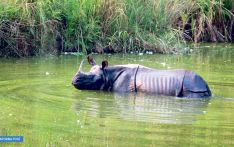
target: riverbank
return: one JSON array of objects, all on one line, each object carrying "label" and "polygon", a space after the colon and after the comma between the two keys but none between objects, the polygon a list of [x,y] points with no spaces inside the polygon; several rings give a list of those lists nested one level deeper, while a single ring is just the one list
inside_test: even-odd
[{"label": "riverbank", "polygon": [[149,51],[157,53],[178,53],[187,51],[187,47],[186,42],[230,42],[234,40],[234,2],[231,0],[225,0],[221,1],[215,0],[180,0],[176,1],[164,0],[147,1],[143,0],[59,0],[55,1],[47,0],[3,0],[0,5],[0,56],[7,56],[21,57],[48,54],[60,54],[61,52],[88,51],[92,51],[100,53],[107,52],[125,52],[123,53],[138,51],[144,52]]}]

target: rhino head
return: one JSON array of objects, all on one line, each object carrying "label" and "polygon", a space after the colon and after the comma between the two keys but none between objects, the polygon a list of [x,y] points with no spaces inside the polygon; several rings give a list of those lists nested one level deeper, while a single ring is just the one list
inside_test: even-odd
[{"label": "rhino head", "polygon": [[84,60],[82,60],[82,61],[79,68],[77,72],[73,78],[72,81],[72,85],[76,88],[82,90],[99,90],[104,88],[105,84],[105,74],[104,69],[108,66],[108,62],[106,60],[102,61],[102,65],[101,66],[97,65],[94,59],[90,56],[88,56],[87,59],[89,64],[92,66],[89,72],[83,72],[82,69],[84,64]]}]

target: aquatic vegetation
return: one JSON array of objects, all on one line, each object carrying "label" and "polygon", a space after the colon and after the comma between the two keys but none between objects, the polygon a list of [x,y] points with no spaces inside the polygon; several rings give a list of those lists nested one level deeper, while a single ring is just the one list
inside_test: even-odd
[{"label": "aquatic vegetation", "polygon": [[186,41],[192,41],[196,42],[203,41],[229,41],[234,39],[233,18],[234,4],[233,0],[151,0],[147,1],[143,0],[2,0],[0,4],[0,56],[28,56],[52,53],[53,54],[63,51],[92,51],[101,52],[105,49],[117,52],[131,52],[140,51],[142,52],[151,51],[159,53],[177,53],[187,51],[186,45]]}]

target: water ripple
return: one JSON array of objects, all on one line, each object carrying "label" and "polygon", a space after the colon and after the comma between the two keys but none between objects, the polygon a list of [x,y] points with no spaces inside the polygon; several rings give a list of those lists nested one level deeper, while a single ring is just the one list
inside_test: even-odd
[{"label": "water ripple", "polygon": [[204,114],[209,103],[209,100],[203,99],[185,99],[172,97],[160,96],[141,95],[125,94],[122,95],[114,93],[116,94],[107,94],[102,96],[105,96],[101,98],[99,97],[89,97],[77,100],[74,104],[74,109],[79,112],[80,111],[85,111],[89,116],[94,117],[109,117],[127,120],[132,121],[155,122],[166,123],[188,124],[192,123],[196,120],[197,116]]}]

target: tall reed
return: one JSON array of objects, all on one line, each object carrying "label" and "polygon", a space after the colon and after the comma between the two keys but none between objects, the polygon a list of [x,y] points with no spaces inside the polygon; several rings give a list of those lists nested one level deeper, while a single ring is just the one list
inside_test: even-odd
[{"label": "tall reed", "polygon": [[187,37],[191,37],[187,40],[191,40],[197,42],[203,41],[216,42],[220,42],[229,41],[233,39],[231,36],[232,32],[231,27],[232,29],[233,23],[234,1],[232,0],[195,0],[197,1],[193,1],[191,6],[187,12],[181,15],[183,23],[183,27],[189,32],[186,33]]},{"label": "tall reed", "polygon": [[62,51],[77,51],[94,50],[100,52],[105,48],[111,49],[117,52],[144,51],[151,51],[161,53],[177,53],[185,51],[186,41],[230,41],[234,35],[233,19],[234,5],[233,0],[2,0],[0,4],[0,56],[26,56],[53,53],[58,53],[58,48],[57,41],[61,42],[60,47]]}]

